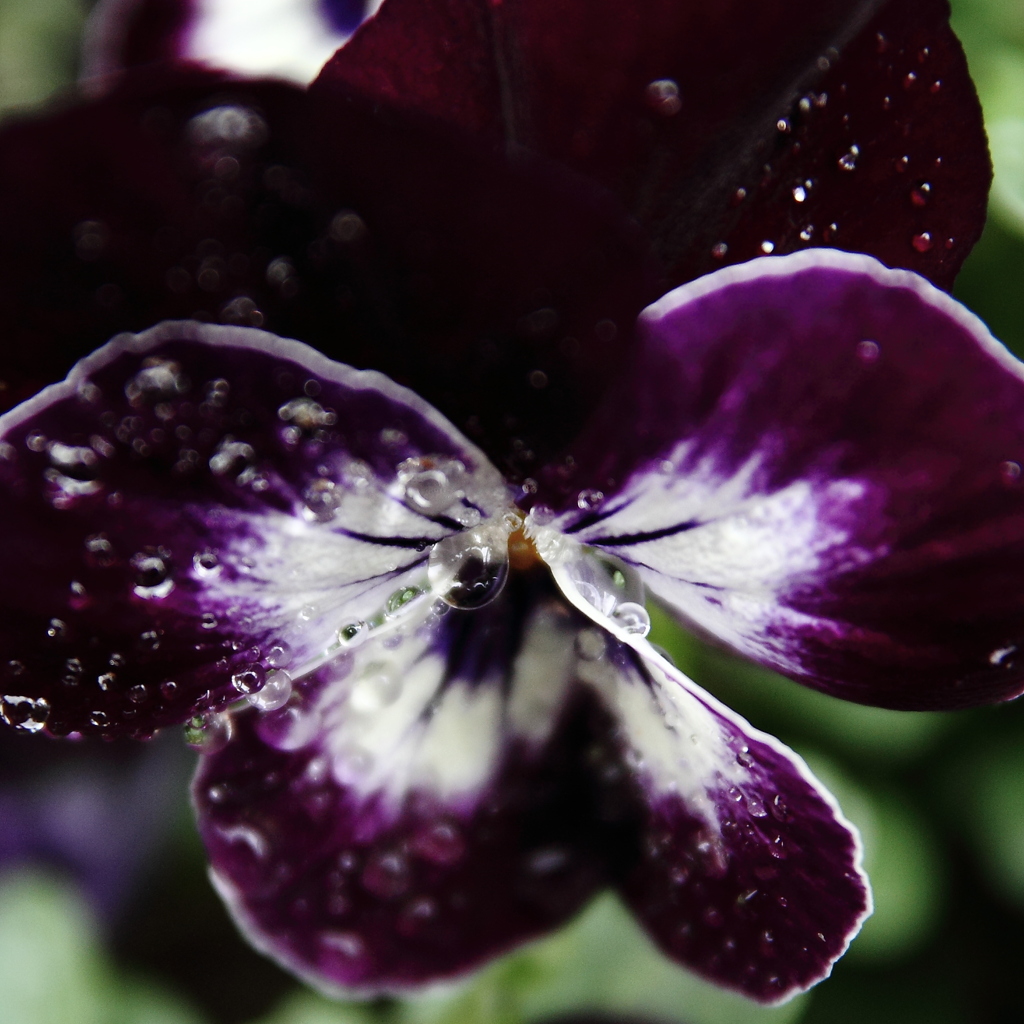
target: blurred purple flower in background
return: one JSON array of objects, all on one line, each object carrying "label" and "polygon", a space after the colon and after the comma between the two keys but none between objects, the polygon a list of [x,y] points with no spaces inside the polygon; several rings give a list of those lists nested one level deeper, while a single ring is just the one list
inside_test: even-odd
[{"label": "blurred purple flower in background", "polygon": [[868,910],[856,836],[800,759],[705,695],[648,644],[644,587],[695,627],[757,662],[841,697],[898,708],[966,707],[1021,691],[1023,374],[976,320],[930,283],[947,288],[981,229],[989,171],[978,106],[943,3],[647,3],[391,0],[329,61],[309,90],[200,67],[239,64],[191,4],[103,3],[95,16],[88,69],[96,96],[0,132],[0,312],[6,325],[0,477],[6,591],[1,636],[4,720],[25,730],[141,737],[186,720],[204,754],[193,794],[218,887],[253,944],[327,991],[395,991],[453,975],[568,918],[600,887],[614,885],[664,951],[710,978],[766,1002],[788,997],[825,975]]}]

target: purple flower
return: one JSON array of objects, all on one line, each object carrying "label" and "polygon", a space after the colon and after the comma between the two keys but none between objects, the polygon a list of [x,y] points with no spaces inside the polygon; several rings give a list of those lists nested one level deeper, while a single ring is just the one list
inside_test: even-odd
[{"label": "purple flower", "polygon": [[388,0],[306,91],[154,60],[181,49],[181,30],[108,52],[130,67],[99,97],[0,133],[0,297],[10,411],[0,418],[0,566],[7,580],[0,633],[4,720],[27,731],[141,736],[185,720],[204,754],[193,793],[216,884],[251,942],[323,989],[346,992],[400,991],[458,973],[565,920],[601,887],[613,885],[669,956],[766,1003],[788,997],[826,975],[869,910],[857,836],[799,758],[703,693],[648,643],[644,588],[693,625],[756,661],[841,697],[900,708],[961,707],[1021,691],[1023,372],[977,321],[925,278],[946,287],[980,231],[989,173],[978,107],[943,3],[758,3]]}]

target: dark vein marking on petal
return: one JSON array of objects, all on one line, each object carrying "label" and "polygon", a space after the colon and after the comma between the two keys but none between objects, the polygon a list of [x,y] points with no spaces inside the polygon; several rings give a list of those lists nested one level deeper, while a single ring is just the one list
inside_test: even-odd
[{"label": "dark vein marking on petal", "polygon": [[695,520],[691,520],[656,530],[625,535],[590,538],[589,543],[593,545],[605,545],[621,547],[645,543],[682,533],[706,524]]},{"label": "dark vein marking on petal", "polygon": [[371,535],[342,528],[336,531],[349,538],[380,546],[390,546],[421,551],[436,543],[436,538],[419,537],[415,538],[401,537],[390,537]]},{"label": "dark vein marking on petal", "polygon": [[578,532],[614,516],[628,508],[633,502],[634,498],[629,498],[619,505],[603,510],[589,513],[572,525],[566,528],[564,532],[570,534]]}]

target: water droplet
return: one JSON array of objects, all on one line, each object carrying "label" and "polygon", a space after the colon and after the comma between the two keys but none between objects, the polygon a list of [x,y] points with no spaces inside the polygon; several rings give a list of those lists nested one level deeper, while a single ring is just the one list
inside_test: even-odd
[{"label": "water droplet", "polygon": [[307,511],[317,522],[327,522],[334,518],[341,503],[342,493],[333,481],[319,478],[309,484],[303,494],[303,500]]},{"label": "water droplet", "polygon": [[412,844],[413,851],[422,858],[432,863],[444,866],[454,865],[464,856],[466,848],[464,839],[457,825],[450,822],[441,821],[433,823],[415,834]]},{"label": "water droplet", "polygon": [[66,638],[68,630],[67,624],[63,620],[56,618],[52,618],[49,622],[46,630],[46,634],[48,638],[56,640],[62,640]]},{"label": "water droplet", "polygon": [[925,181],[912,190],[910,194],[911,201],[913,205],[920,208],[926,206],[929,200],[931,191],[931,185]]},{"label": "water droplet", "polygon": [[404,607],[420,596],[424,592],[417,586],[411,585],[395,591],[389,596],[385,604],[385,615],[390,618],[398,615]]},{"label": "water droplet", "polygon": [[188,124],[188,135],[193,144],[204,146],[225,146],[237,149],[254,149],[264,144],[268,136],[268,128],[264,119],[251,108],[234,104],[225,104],[207,110],[191,118]]},{"label": "water droplet", "polygon": [[779,118],[776,123],[776,129],[781,133],[788,134],[791,130],[791,124],[789,120],[785,118]]},{"label": "water droplet", "polygon": [[932,234],[926,231],[913,236],[911,240],[911,244],[916,251],[923,254],[931,250],[933,243]]},{"label": "water droplet", "polygon": [[840,169],[844,171],[851,172],[855,170],[860,153],[858,145],[852,145],[847,152],[840,157],[837,162]]},{"label": "water droplet", "polygon": [[211,754],[223,749],[231,738],[233,727],[230,716],[225,713],[209,713],[192,718],[185,727],[185,741],[187,745],[203,754]]},{"label": "water droplet", "polygon": [[141,370],[125,385],[124,392],[130,404],[136,408],[167,400],[185,393],[190,389],[190,383],[177,362],[157,357],[148,357],[143,361]]},{"label": "water droplet", "polygon": [[615,624],[631,635],[645,636],[649,633],[651,626],[651,619],[645,608],[641,605],[633,602],[623,602],[616,607],[611,616]]},{"label": "water droplet", "polygon": [[528,379],[531,387],[540,390],[548,386],[549,380],[548,376],[546,372],[538,369],[530,372]]},{"label": "water droplet", "polygon": [[154,552],[138,552],[130,559],[130,564],[135,573],[135,583],[133,591],[138,597],[145,599],[158,599],[167,596],[174,587],[174,580],[170,578],[168,565],[163,554]]},{"label": "water droplet", "polygon": [[903,85],[905,89],[909,89],[913,87],[917,80],[917,74],[911,70],[903,77]]},{"label": "water droplet", "polygon": [[229,437],[224,439],[218,446],[209,460],[209,468],[216,476],[222,476],[230,473],[240,477],[251,466],[255,459],[255,451],[251,445],[243,442],[236,441]]},{"label": "water droplet", "polygon": [[712,248],[711,253],[714,259],[724,259],[728,252],[728,245],[723,242],[718,242]]},{"label": "water droplet", "polygon": [[269,650],[266,659],[267,662],[272,668],[279,669],[287,668],[292,659],[292,651],[290,645],[283,641],[280,641],[273,644]]},{"label": "water droplet", "polygon": [[332,951],[340,954],[349,960],[357,960],[364,956],[366,949],[365,942],[358,934],[353,932],[332,931],[323,933],[320,937],[320,944]]},{"label": "water droplet", "polygon": [[160,646],[160,637],[157,631],[153,630],[149,630],[140,634],[138,645],[141,650],[146,651],[156,651]]},{"label": "water droplet", "polygon": [[580,510],[587,511],[593,511],[600,507],[604,500],[605,496],[600,490],[592,489],[585,489],[580,491],[577,497],[577,506]]},{"label": "water droplet", "polygon": [[766,240],[761,243],[760,248],[761,252],[767,255],[772,253],[774,251],[775,247],[774,243],[770,240]]},{"label": "water droplet", "polygon": [[509,570],[508,535],[501,526],[485,524],[446,538],[433,546],[428,560],[428,579],[436,596],[453,607],[463,609],[476,609],[488,604],[499,595],[507,579]]},{"label": "water droplet", "polygon": [[339,628],[337,635],[338,643],[343,646],[349,646],[353,644],[366,632],[367,628],[366,623],[360,620],[347,623]]},{"label": "water droplet", "polygon": [[605,632],[597,628],[587,627],[578,632],[575,639],[575,649],[578,657],[586,661],[593,661],[600,660],[606,653],[607,644]]},{"label": "water droplet", "polygon": [[449,507],[458,496],[446,473],[437,467],[420,471],[407,478],[404,487],[405,502],[416,511],[426,515],[437,515]]},{"label": "water droplet", "polygon": [[408,891],[411,881],[411,874],[407,860],[399,851],[388,851],[375,854],[370,857],[360,877],[361,883],[366,890],[379,898],[387,900],[396,898],[403,895]]},{"label": "water droplet", "polygon": [[334,241],[344,244],[350,244],[360,240],[367,234],[367,227],[364,221],[354,210],[344,209],[337,212],[332,219],[329,229],[329,235]]},{"label": "water droplet", "polygon": [[256,692],[247,693],[246,700],[254,707],[261,711],[268,712],[280,709],[287,703],[291,696],[293,689],[292,677],[285,671],[279,669],[272,672],[267,676],[264,685]]},{"label": "water droplet", "polygon": [[1016,645],[1010,645],[1005,647],[999,648],[991,652],[988,658],[990,664],[995,665],[1004,665],[1008,663],[1012,657],[1017,651]]},{"label": "water droplet", "polygon": [[569,850],[559,846],[551,846],[533,850],[527,855],[525,864],[527,871],[531,874],[539,876],[547,876],[560,871],[568,865],[570,860]]},{"label": "water droplet", "polygon": [[34,698],[18,695],[7,695],[0,698],[0,718],[8,725],[21,731],[36,733],[44,728],[50,712],[49,702],[44,698]]},{"label": "water droplet", "polygon": [[197,575],[204,577],[210,576],[216,573],[220,568],[220,561],[218,555],[211,550],[208,549],[203,551],[195,553],[193,557],[193,566]]},{"label": "water droplet", "polygon": [[236,691],[244,695],[254,694],[266,683],[266,672],[259,664],[252,664],[232,675],[231,682]]},{"label": "water droplet", "polygon": [[856,347],[856,356],[862,362],[869,365],[877,362],[880,356],[880,347],[876,341],[866,339],[859,342]]},{"label": "water droplet", "polygon": [[1016,461],[1009,460],[1001,463],[999,469],[1000,474],[1004,483],[1009,484],[1013,484],[1017,483],[1021,476],[1022,469],[1020,463]]},{"label": "water droplet", "polygon": [[148,698],[149,694],[147,687],[143,684],[136,684],[128,689],[127,693],[128,699],[134,703],[142,703]]},{"label": "water droplet", "polygon": [[764,818],[768,816],[768,812],[763,801],[759,795],[755,794],[748,794],[745,799],[745,805],[748,812],[755,818]]},{"label": "water droplet", "polygon": [[171,700],[176,696],[178,689],[177,684],[173,681],[166,681],[161,683],[159,688],[162,696],[165,700]]},{"label": "water droplet", "polygon": [[800,239],[806,242],[812,240],[814,229],[812,225],[808,225],[802,229],[799,234]]},{"label": "water droplet", "polygon": [[807,191],[803,185],[797,185],[792,190],[792,195],[795,202],[802,203],[806,201],[807,197]]},{"label": "water droplet", "polygon": [[483,518],[480,512],[477,508],[469,506],[461,506],[447,512],[447,514],[455,521],[465,528],[471,528],[479,525]]},{"label": "water droplet", "polygon": [[682,107],[677,81],[665,78],[652,81],[646,86],[645,95],[648,104],[653,110],[662,115],[668,117],[678,114]]}]

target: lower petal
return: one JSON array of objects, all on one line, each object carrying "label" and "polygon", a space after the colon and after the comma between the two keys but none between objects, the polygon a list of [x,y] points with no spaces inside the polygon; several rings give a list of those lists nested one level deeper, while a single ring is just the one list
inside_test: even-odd
[{"label": "lower petal", "polygon": [[859,837],[799,757],[774,739],[758,731],[701,690],[642,641],[634,649],[612,642],[601,656],[580,661],[580,677],[594,685],[619,725],[609,739],[609,759],[619,757],[630,770],[632,798],[637,806],[636,840],[617,868],[619,890],[666,954],[714,981],[766,1003],[783,1001],[827,976],[871,909],[867,880],[862,871]]},{"label": "lower petal", "polygon": [[459,973],[564,921],[603,881],[604,869],[590,830],[589,782],[581,766],[588,704],[573,683],[572,629],[565,608],[536,592],[539,582],[518,578],[494,604],[474,613],[450,612],[406,635],[372,640],[330,665],[287,707],[271,714],[238,716],[235,741],[203,760],[193,789],[200,827],[211,858],[215,883],[249,941],[303,978],[331,993],[396,991]]}]

